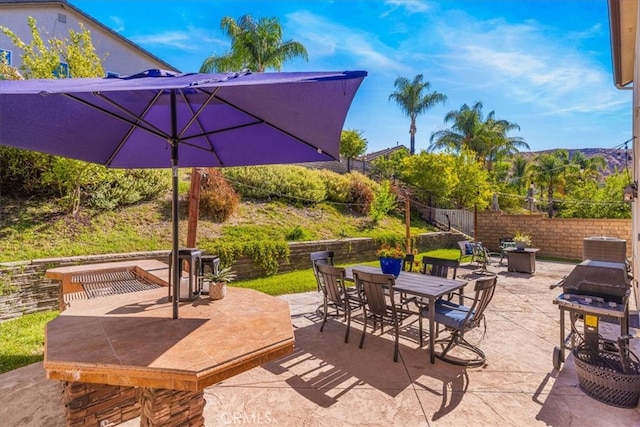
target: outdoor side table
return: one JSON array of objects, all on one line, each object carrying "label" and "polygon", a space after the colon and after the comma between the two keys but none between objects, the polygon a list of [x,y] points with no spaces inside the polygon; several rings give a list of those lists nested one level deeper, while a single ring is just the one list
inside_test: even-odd
[{"label": "outdoor side table", "polygon": [[504,248],[507,255],[508,263],[508,271],[521,272],[531,274],[535,273],[535,267],[536,253],[541,249],[537,248],[526,248],[522,250],[518,250],[517,248]]}]

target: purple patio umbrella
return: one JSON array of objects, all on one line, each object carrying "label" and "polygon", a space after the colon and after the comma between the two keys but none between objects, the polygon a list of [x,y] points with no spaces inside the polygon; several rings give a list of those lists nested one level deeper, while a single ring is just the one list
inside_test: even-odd
[{"label": "purple patio umbrella", "polygon": [[341,130],[353,97],[367,73],[363,71],[337,72],[191,74],[176,75],[160,70],[149,70],[142,73],[122,78],[59,79],[8,81],[0,81],[0,144],[101,164],[116,168],[173,168],[172,229],[172,251],[173,319],[178,317],[179,274],[178,245],[178,167],[223,167],[310,162],[338,159]]}]

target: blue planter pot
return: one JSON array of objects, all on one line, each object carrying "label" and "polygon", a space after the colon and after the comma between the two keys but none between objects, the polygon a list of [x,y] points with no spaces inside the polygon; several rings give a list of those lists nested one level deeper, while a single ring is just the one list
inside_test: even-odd
[{"label": "blue planter pot", "polygon": [[403,259],[399,258],[388,258],[380,257],[380,264],[382,273],[388,274],[392,274],[397,278],[402,269],[402,265]]}]

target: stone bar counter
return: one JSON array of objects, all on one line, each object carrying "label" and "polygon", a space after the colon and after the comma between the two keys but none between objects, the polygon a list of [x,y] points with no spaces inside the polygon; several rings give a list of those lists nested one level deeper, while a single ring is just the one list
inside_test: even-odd
[{"label": "stone bar counter", "polygon": [[203,412],[205,401],[203,395],[204,388],[245,371],[281,357],[293,351],[294,339],[287,302],[250,289],[229,287],[225,299],[213,301],[205,297],[180,303],[178,319],[172,319],[172,306],[165,287],[73,302],[59,316],[47,325],[44,364],[48,379],[64,381],[63,396],[68,426],[115,424],[140,416],[142,426],[204,425]]}]

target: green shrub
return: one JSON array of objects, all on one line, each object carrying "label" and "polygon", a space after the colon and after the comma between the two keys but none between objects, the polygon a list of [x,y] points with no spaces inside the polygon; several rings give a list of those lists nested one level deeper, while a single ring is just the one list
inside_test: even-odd
[{"label": "green shrub", "polygon": [[221,267],[226,267],[232,265],[238,257],[243,256],[250,257],[258,266],[262,267],[267,275],[277,273],[280,263],[288,263],[290,253],[288,244],[282,240],[262,240],[240,241],[234,239],[231,240],[201,241],[199,245],[205,252],[215,254],[220,257]]},{"label": "green shrub", "polygon": [[296,200],[308,203],[316,203],[325,200],[325,190],[323,182],[315,171],[300,166],[290,165],[274,165],[272,166],[261,166],[230,168],[224,169],[223,173],[235,190],[244,197],[256,199],[281,198],[289,201]]},{"label": "green shrub", "polygon": [[236,210],[240,202],[240,198],[218,169],[213,168],[209,168],[202,182],[202,187],[200,195],[200,202],[199,207],[201,215],[219,223],[225,222]]},{"label": "green shrub", "polygon": [[329,170],[321,169],[316,171],[318,175],[324,184],[326,195],[326,200],[330,202],[343,203],[349,203],[349,188],[350,176],[341,174]]},{"label": "green shrub", "polygon": [[[385,246],[393,247],[397,246],[406,247],[406,237],[402,235],[395,233],[387,233],[372,233],[371,237],[374,241],[378,247]],[[413,242],[412,247],[415,247],[415,242]]]},{"label": "green shrub", "polygon": [[149,200],[166,191],[169,187],[169,175],[167,171],[163,170],[141,169],[119,170],[113,169],[105,172],[102,180],[96,184],[89,198],[89,204],[99,209],[110,210],[120,206],[132,205],[141,201]]},{"label": "green shrub", "polygon": [[302,241],[311,240],[310,233],[299,225],[297,225],[287,233],[285,237],[287,241]]},{"label": "green shrub", "polygon": [[385,180],[374,193],[374,197],[369,214],[371,218],[374,222],[378,222],[396,207],[396,196],[392,190],[389,180]]},{"label": "green shrub", "polygon": [[18,196],[25,194],[47,196],[51,196],[56,194],[56,189],[43,184],[42,179],[42,174],[51,168],[51,163],[53,160],[53,156],[31,151],[9,147],[0,146],[0,187],[4,195]]},{"label": "green shrub", "polygon": [[349,191],[349,203],[351,203],[354,210],[363,215],[368,215],[370,211],[374,196],[374,189],[377,189],[377,184],[373,181],[362,174],[355,172],[350,172]]}]

